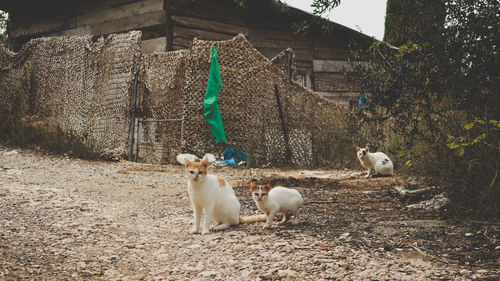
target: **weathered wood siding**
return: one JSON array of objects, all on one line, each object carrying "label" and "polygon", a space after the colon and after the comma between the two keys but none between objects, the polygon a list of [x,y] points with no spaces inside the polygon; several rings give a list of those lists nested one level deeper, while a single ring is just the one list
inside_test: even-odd
[{"label": "weathered wood siding", "polygon": [[134,30],[141,30],[143,44],[150,46],[149,39],[156,39],[155,43],[161,44],[157,38],[165,36],[165,13],[163,7],[163,0],[114,0],[94,1],[79,1],[78,3],[64,4],[47,2],[47,4],[37,9],[26,9],[14,10],[10,12],[9,35],[10,44],[13,49],[17,50],[26,42],[33,37],[67,35],[104,35]]},{"label": "weathered wood siding", "polygon": [[325,96],[333,98],[344,105],[348,105],[348,99],[355,99],[360,89],[359,84],[347,81],[345,73],[353,70],[347,60],[349,56],[349,43],[353,40],[367,40],[354,31],[339,26],[332,35],[327,35],[321,30],[314,30],[306,34],[295,34],[292,28],[292,24],[308,17],[305,13],[298,13],[285,14],[273,8],[263,9],[249,6],[247,10],[235,8],[230,1],[198,1],[194,6],[191,1],[174,1],[172,9],[173,27],[173,50],[188,48],[194,37],[207,40],[226,40],[239,33],[244,34],[255,47],[268,58],[272,58],[287,47],[293,48],[295,54],[297,82],[310,89],[320,92]]},{"label": "weathered wood siding", "polygon": [[36,9],[18,9],[10,12],[9,39],[13,49],[18,50],[22,44],[34,37],[61,35],[103,35],[134,30],[142,30],[142,44],[143,52],[150,53],[155,51],[176,50],[189,48],[194,37],[205,40],[227,40],[240,33],[246,36],[251,43],[266,57],[271,58],[290,46],[294,50],[296,66],[297,82],[308,88],[327,96],[350,95],[359,91],[359,85],[346,80],[345,72],[353,71],[346,61],[349,55],[348,46],[352,40],[367,41],[365,37],[354,31],[338,25],[335,27],[332,35],[327,35],[321,30],[313,30],[306,34],[295,34],[292,27],[293,23],[310,18],[309,14],[293,8],[289,13],[284,13],[271,6],[270,1],[256,0],[250,1],[247,9],[238,8],[232,0],[92,0],[79,3],[50,2]]}]

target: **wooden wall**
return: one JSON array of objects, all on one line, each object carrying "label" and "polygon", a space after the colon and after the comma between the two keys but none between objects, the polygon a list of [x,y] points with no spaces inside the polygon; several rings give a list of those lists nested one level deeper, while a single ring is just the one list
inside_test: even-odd
[{"label": "wooden wall", "polygon": [[282,13],[265,0],[256,0],[248,1],[248,9],[237,8],[232,0],[90,0],[71,5],[65,2],[55,2],[47,1],[45,5],[34,10],[22,9],[10,11],[9,39],[11,47],[15,50],[32,37],[60,35],[103,35],[137,29],[142,31],[142,46],[145,53],[156,51],[175,50],[189,48],[194,37],[207,40],[223,40],[231,38],[240,33],[244,34],[260,52],[270,59],[288,47],[292,48],[296,55],[297,78],[299,83],[326,96],[356,96],[360,86],[347,81],[344,72],[351,70],[346,61],[349,55],[348,45],[351,40],[370,42],[366,37],[354,31],[335,24],[333,35],[326,35],[320,28],[306,34],[295,34],[292,28],[293,23],[310,18],[309,14],[293,8],[289,13]]},{"label": "wooden wall", "polygon": [[163,0],[107,0],[103,1],[91,0],[68,4],[47,1],[47,4],[34,10],[22,9],[10,11],[9,36],[9,44],[14,50],[18,50],[23,44],[31,38],[43,36],[102,35],[124,32],[132,30],[141,30],[143,34],[142,40],[145,41],[164,36],[166,19],[163,7]]}]

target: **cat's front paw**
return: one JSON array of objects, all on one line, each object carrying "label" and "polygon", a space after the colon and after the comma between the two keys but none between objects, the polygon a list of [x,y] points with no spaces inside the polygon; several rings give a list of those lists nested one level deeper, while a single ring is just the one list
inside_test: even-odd
[{"label": "cat's front paw", "polygon": [[266,229],[270,229],[272,226],[269,224],[265,224],[263,228]]},{"label": "cat's front paw", "polygon": [[194,227],[190,230],[190,234],[198,234],[199,232],[199,228]]},{"label": "cat's front paw", "polygon": [[204,235],[211,233],[210,232],[210,231],[206,229],[202,231],[201,234]]}]

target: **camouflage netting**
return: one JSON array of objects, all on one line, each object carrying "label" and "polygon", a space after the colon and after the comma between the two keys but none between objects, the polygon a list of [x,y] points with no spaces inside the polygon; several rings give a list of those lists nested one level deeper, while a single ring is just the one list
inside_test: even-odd
[{"label": "camouflage netting", "polygon": [[[344,165],[342,155],[353,147],[347,135],[349,113],[346,109],[316,95],[288,78],[285,53],[272,62],[257,51],[242,35],[228,41],[203,41],[195,39],[190,50],[151,56],[143,61],[141,80],[143,84],[143,118],[182,118],[180,135],[173,137],[162,136],[162,132],[175,131],[179,123],[170,123],[163,125],[152,123],[145,125],[145,148],[153,151],[143,152],[147,160],[153,159],[160,162],[173,162],[175,153],[180,152],[187,152],[202,156],[207,152],[220,153],[227,147],[235,147],[248,155],[259,165],[310,167]],[[214,138],[210,136],[207,124],[203,117],[203,102],[209,71],[211,47],[214,43],[217,49],[222,81],[225,85],[220,89],[218,102],[228,142],[215,145]],[[182,113],[178,107],[182,97]]]},{"label": "camouflage netting", "polygon": [[94,42],[90,36],[41,38],[32,40],[26,44],[18,54],[12,54],[4,49],[0,50],[0,79],[6,86],[6,91],[15,92],[21,83],[29,83],[30,91],[30,102],[35,109],[34,111],[40,119],[47,121],[50,126],[56,126],[77,137],[84,143],[106,157],[121,157],[126,154],[129,141],[130,107],[134,74],[141,56],[140,44],[141,32],[134,31],[124,34],[116,34],[101,38]]},{"label": "camouflage netting", "polygon": [[[193,153],[201,157],[207,152],[219,154],[227,147],[234,147],[249,155],[253,164],[260,165],[310,167],[348,166],[342,155],[352,155],[352,142],[348,136],[349,114],[348,110],[320,97],[289,79],[295,72],[293,51],[288,49],[271,60],[260,54],[241,34],[228,41],[203,41],[195,39],[190,49],[186,50],[141,56],[140,43],[141,32],[131,32],[124,34],[117,34],[95,40],[90,37],[60,37],[35,39],[26,44],[18,54],[0,50],[0,76],[3,98],[0,104],[5,112],[23,92],[37,118],[72,134],[106,157],[125,157],[130,147],[129,138],[135,71],[139,71],[139,130],[133,133],[139,137],[139,160],[152,163],[173,163],[178,153]],[[220,89],[218,102],[228,142],[215,144],[203,115],[203,103],[209,72],[211,47],[214,43],[217,49],[222,81],[225,85]]]},{"label": "camouflage netting", "polygon": [[155,53],[148,55],[144,55],[141,63],[139,77],[140,75],[139,107],[141,120],[146,121],[141,123],[139,127],[140,135],[139,158],[146,162],[153,163],[165,163],[172,162],[176,155],[181,152],[181,127],[182,123],[179,120],[183,118],[183,96],[186,76],[187,50],[178,51],[163,53]]},{"label": "camouflage netting", "polygon": [[281,69],[285,74],[289,76],[295,81],[296,79],[296,73],[295,54],[293,50],[294,49],[288,48],[287,49],[283,51],[278,54],[273,58],[271,60],[277,68]]}]

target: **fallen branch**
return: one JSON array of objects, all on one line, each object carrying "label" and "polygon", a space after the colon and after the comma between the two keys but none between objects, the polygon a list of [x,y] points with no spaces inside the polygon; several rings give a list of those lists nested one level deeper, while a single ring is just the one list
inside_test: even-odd
[{"label": "fallen branch", "polygon": [[433,186],[431,186],[424,188],[413,190],[409,190],[407,189],[403,186],[398,186],[393,188],[400,194],[404,196],[407,195],[413,195],[418,194],[425,193],[433,191],[435,187]]},{"label": "fallen branch", "polygon": [[411,246],[411,247],[418,252],[424,256],[428,256],[425,252],[418,248],[414,245]]}]

